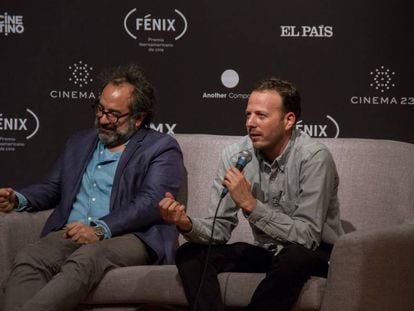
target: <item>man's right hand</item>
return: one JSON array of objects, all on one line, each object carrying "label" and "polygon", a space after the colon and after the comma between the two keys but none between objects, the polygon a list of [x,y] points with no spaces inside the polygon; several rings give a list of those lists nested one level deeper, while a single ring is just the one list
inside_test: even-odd
[{"label": "man's right hand", "polygon": [[190,220],[185,211],[185,207],[180,202],[176,201],[171,193],[167,192],[164,197],[159,203],[160,212],[163,219],[167,222],[175,224],[181,231],[185,232],[189,232],[192,228],[192,224]]},{"label": "man's right hand", "polygon": [[8,212],[12,211],[15,207],[16,203],[16,196],[15,191],[11,188],[0,188],[0,212]]}]

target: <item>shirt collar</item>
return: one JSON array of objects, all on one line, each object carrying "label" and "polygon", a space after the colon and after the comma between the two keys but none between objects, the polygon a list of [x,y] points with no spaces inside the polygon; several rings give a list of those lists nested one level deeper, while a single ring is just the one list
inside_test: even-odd
[{"label": "shirt collar", "polygon": [[[106,147],[101,141],[98,141],[97,150],[99,157],[100,160],[105,161],[111,161],[119,159],[122,153],[122,151],[114,152],[110,152]],[[127,145],[129,141],[128,141],[124,143],[125,147]]]},{"label": "shirt collar", "polygon": [[267,162],[260,151],[260,150],[255,149],[255,153],[257,158],[258,158],[259,162],[268,167],[271,169],[279,168],[282,171],[284,171],[286,165],[289,157],[291,153],[296,138],[298,133],[296,129],[293,129],[291,138],[290,139],[286,147],[280,155],[271,163]]}]

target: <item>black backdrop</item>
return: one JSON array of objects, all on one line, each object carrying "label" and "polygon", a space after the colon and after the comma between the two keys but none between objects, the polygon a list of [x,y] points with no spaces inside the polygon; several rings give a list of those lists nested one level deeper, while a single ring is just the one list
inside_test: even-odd
[{"label": "black backdrop", "polygon": [[37,180],[42,177],[56,157],[66,138],[77,129],[89,127],[94,123],[90,105],[97,95],[98,83],[96,76],[102,69],[115,65],[134,63],[141,65],[156,88],[159,105],[153,128],[166,133],[203,133],[241,135],[245,132],[243,121],[246,97],[255,81],[265,77],[275,76],[292,81],[299,87],[303,100],[303,114],[297,126],[316,137],[353,137],[397,140],[414,143],[414,94],[412,75],[414,71],[414,48],[412,42],[414,26],[413,9],[409,1],[396,0],[382,1],[268,0],[264,1],[160,0],[133,1],[85,0],[46,1],[0,0],[0,57],[1,71],[0,106],[0,186],[20,186]]}]

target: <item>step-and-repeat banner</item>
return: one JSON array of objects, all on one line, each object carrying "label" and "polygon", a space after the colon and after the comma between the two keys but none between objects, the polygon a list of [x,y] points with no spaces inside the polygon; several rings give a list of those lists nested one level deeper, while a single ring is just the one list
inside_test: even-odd
[{"label": "step-and-repeat banner", "polygon": [[158,101],[157,117],[151,126],[158,131],[168,133],[207,133],[229,135],[244,135],[244,111],[249,93],[254,83],[262,78],[274,76],[289,80],[298,86],[303,100],[303,114],[297,126],[314,137],[353,137],[397,140],[414,143],[414,89],[413,85],[414,59],[412,3],[400,0],[376,1],[274,0],[243,1],[185,0],[168,1],[156,0],[59,0],[1,0],[0,5],[0,186],[20,186],[40,179],[51,165],[68,136],[76,130],[92,126],[94,117],[90,106],[98,95],[98,74],[107,67],[135,63],[143,67],[156,89]]}]

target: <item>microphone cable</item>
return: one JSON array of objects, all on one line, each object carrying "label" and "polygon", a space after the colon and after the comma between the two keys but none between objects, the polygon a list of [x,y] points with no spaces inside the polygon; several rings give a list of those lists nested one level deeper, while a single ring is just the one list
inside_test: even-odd
[{"label": "microphone cable", "polygon": [[[212,244],[213,244],[213,238],[216,220],[218,211],[220,206],[223,199],[229,191],[227,187],[224,187],[217,205],[213,219],[211,234],[209,239],[207,251],[204,266],[196,296],[192,310],[192,311],[196,311],[198,302],[203,284],[205,280],[205,277]],[[252,153],[248,150],[243,150],[238,153],[238,158],[235,167],[241,172],[246,165],[252,160]]]},{"label": "microphone cable", "polygon": [[212,246],[214,230],[218,211],[222,201],[224,197],[224,195],[222,194],[217,205],[213,219],[212,227],[208,245],[207,250],[204,266],[196,296],[192,310],[192,311],[196,311],[198,302],[202,288],[204,282],[210,254],[211,246]]}]

